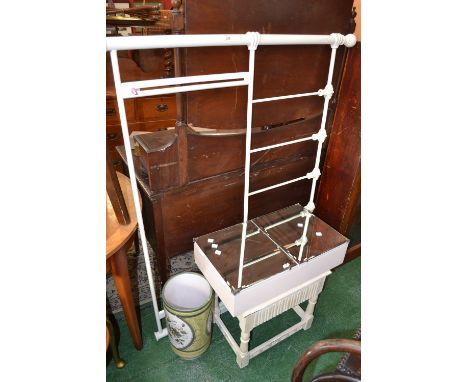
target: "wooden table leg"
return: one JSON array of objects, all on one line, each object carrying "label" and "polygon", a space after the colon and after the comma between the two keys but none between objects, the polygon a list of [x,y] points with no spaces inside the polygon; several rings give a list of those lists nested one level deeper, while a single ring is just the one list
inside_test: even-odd
[{"label": "wooden table leg", "polygon": [[135,305],[134,303],[128,270],[127,255],[125,247],[109,258],[109,260],[111,267],[111,271],[121,303],[127,323],[135,348],[139,350],[143,347],[141,334],[137,318]]}]

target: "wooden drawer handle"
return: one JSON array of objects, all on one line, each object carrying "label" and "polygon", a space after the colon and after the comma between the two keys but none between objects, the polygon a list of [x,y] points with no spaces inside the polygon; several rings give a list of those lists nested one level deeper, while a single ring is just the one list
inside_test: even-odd
[{"label": "wooden drawer handle", "polygon": [[106,111],[106,115],[109,116],[114,115],[116,112],[115,108],[107,108]]},{"label": "wooden drawer handle", "polygon": [[116,140],[118,137],[118,133],[109,133],[107,134],[107,138],[109,141]]},{"label": "wooden drawer handle", "polygon": [[166,104],[160,104],[156,105],[156,110],[159,112],[164,112],[168,110],[168,105]]}]

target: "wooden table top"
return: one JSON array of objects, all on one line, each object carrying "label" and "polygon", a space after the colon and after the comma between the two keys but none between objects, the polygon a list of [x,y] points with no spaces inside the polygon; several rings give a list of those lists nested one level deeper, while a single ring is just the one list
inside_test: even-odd
[{"label": "wooden table top", "polygon": [[[106,194],[106,260],[124,246],[136,230],[137,226],[137,221],[131,187],[130,179],[121,173],[117,172],[119,183],[121,187],[125,202],[127,206],[129,214],[131,220],[129,224],[125,225],[121,225],[118,221],[108,195]],[[141,206],[141,195],[139,195],[140,204]]]}]

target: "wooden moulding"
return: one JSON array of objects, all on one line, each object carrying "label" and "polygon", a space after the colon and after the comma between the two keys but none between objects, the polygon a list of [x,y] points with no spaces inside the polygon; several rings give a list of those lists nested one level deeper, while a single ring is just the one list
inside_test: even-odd
[{"label": "wooden moulding", "polygon": [[[348,246],[349,240],[317,217],[311,214],[308,228],[304,231],[306,216],[301,205],[297,204],[251,220],[248,225],[242,287],[237,288],[239,258],[241,235],[241,223],[194,239],[194,250],[195,262],[233,316],[238,316],[258,305],[259,301],[268,301],[299,286],[342,263]],[[305,232],[306,242],[301,260],[299,258],[300,240]]]}]

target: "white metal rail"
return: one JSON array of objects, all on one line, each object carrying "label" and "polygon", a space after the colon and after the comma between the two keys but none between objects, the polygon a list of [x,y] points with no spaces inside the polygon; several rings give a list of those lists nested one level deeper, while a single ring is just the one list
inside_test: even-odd
[{"label": "white metal rail", "polygon": [[[341,44],[351,48],[357,42],[354,35],[344,36],[336,33],[329,35],[263,35],[256,32],[249,32],[245,34],[191,35],[171,35],[116,37],[106,38],[106,48],[110,52],[118,106],[127,161],[140,234],[157,327],[155,334],[157,340],[167,335],[167,329],[162,329],[161,320],[164,316],[164,311],[159,309],[156,297],[146,238],[131,149],[124,99],[183,92],[239,86],[248,86],[246,126],[246,148],[244,186],[243,225],[239,267],[238,288],[242,287],[242,278],[248,215],[248,202],[249,196],[306,178],[313,180],[309,202],[306,207],[311,213],[314,208],[313,199],[317,180],[320,174],[319,167],[322,144],[326,137],[325,126],[328,104],[333,93],[332,80],[336,50]],[[131,50],[169,48],[210,47],[216,46],[246,46],[249,50],[249,72],[229,73],[127,82],[121,82],[117,51],[122,50]],[[330,45],[332,49],[327,82],[325,88],[313,92],[253,100],[253,94],[255,59],[255,51],[259,45]],[[254,103],[269,102],[307,96],[324,96],[324,107],[320,131],[309,137],[294,140],[251,150],[252,108]],[[251,192],[249,191],[250,171],[250,154],[291,144],[302,142],[309,140],[318,140],[317,155],[313,171],[301,177]],[[300,259],[305,242],[301,244]]]}]

